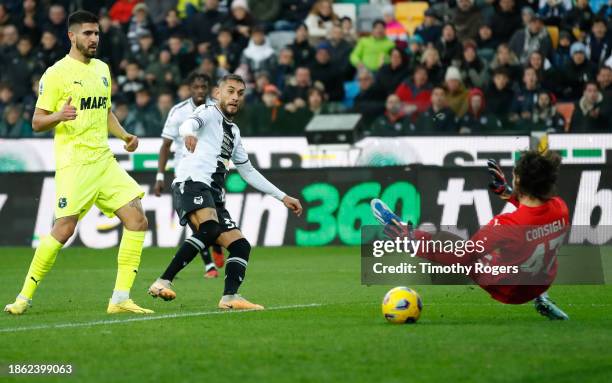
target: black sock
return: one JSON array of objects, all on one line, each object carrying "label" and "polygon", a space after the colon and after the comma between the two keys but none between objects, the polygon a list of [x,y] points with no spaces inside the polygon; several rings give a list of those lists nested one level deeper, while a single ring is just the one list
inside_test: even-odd
[{"label": "black sock", "polygon": [[200,253],[202,259],[205,265],[208,265],[212,263],[212,258],[208,249],[203,249]]},{"label": "black sock", "polygon": [[178,250],[176,254],[161,277],[163,279],[172,281],[179,272],[192,261],[201,249],[199,241],[195,242],[193,237],[189,237],[191,238],[186,239],[182,246]]},{"label": "black sock", "polygon": [[226,262],[224,295],[229,295],[236,294],[244,279],[247,265],[251,248],[249,243],[246,239],[242,238],[231,243],[228,247],[230,254]]}]

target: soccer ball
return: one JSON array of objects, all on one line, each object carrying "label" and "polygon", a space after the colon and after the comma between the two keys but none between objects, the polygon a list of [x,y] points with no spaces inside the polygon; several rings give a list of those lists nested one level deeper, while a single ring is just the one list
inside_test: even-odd
[{"label": "soccer ball", "polygon": [[414,323],[419,319],[422,308],[422,300],[417,292],[407,287],[396,287],[387,292],[382,303],[382,312],[385,318],[388,321],[392,323]]}]

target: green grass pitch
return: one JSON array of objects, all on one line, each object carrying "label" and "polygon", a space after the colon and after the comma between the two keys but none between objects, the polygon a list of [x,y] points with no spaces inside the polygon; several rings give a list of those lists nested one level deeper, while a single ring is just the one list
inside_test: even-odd
[{"label": "green grass pitch", "polygon": [[[54,268],[40,287],[31,310],[21,317],[0,316],[0,381],[151,382],[460,382],[612,382],[612,286],[553,286],[550,294],[571,317],[569,322],[551,322],[538,315],[530,304],[519,306],[502,305],[490,299],[486,293],[472,286],[416,286],[424,301],[424,311],[417,325],[392,325],[385,322],[380,312],[381,299],[390,286],[360,286],[359,249],[342,247],[306,248],[254,248],[242,292],[244,296],[271,309],[263,312],[221,313],[215,307],[222,291],[223,278],[204,280],[201,259],[197,259],[181,273],[175,284],[179,298],[172,302],[154,300],[146,294],[147,287],[161,273],[173,254],[173,249],[146,249],[132,295],[136,302],[155,311],[161,319],[141,321],[142,317],[134,315],[108,316],[105,311],[115,278],[116,249],[102,250],[70,248],[61,252]],[[0,248],[2,304],[9,303],[18,292],[32,255],[32,250],[24,248]],[[73,377],[8,377],[7,365],[11,363],[71,363],[75,369]]]}]

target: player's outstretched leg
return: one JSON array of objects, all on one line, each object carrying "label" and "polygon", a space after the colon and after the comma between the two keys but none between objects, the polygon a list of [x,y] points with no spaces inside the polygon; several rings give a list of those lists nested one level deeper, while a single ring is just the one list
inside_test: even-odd
[{"label": "player's outstretched leg", "polygon": [[244,279],[250,253],[251,247],[248,241],[240,236],[240,238],[235,240],[229,244],[227,248],[230,254],[227,260],[225,271],[225,285],[223,295],[218,305],[219,308],[224,309],[249,310],[264,310],[263,306],[249,302],[237,293],[240,286]]},{"label": "player's outstretched leg", "polygon": [[547,291],[538,297],[534,301],[534,305],[537,312],[542,315],[552,320],[568,320],[569,316],[558,307],[549,297]]}]

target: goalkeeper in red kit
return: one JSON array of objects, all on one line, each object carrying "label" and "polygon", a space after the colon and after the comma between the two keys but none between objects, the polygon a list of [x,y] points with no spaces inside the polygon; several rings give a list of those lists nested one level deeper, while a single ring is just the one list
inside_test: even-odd
[{"label": "goalkeeper in red kit", "polygon": [[[557,269],[557,251],[569,229],[569,214],[567,204],[559,197],[553,195],[559,172],[560,160],[559,156],[551,152],[528,151],[523,153],[513,169],[513,186],[508,185],[500,166],[493,160],[488,160],[488,170],[492,177],[489,187],[493,193],[517,207],[514,212],[497,215],[471,238],[471,242],[484,244],[460,256],[453,253],[419,248],[415,255],[445,265],[478,265],[481,270],[485,266],[501,268],[514,272],[494,274],[470,272],[470,278],[490,294],[492,298],[506,304],[519,304],[534,301],[536,311],[552,320],[566,320],[570,318],[550,300],[546,292],[556,277]],[[436,234],[412,229],[412,223],[405,224],[381,201],[377,199],[371,201],[372,213],[385,227],[385,233],[391,237],[406,237],[421,241],[446,240],[463,241],[459,236],[443,231]]]}]

